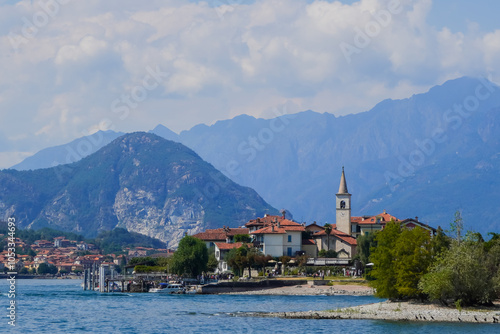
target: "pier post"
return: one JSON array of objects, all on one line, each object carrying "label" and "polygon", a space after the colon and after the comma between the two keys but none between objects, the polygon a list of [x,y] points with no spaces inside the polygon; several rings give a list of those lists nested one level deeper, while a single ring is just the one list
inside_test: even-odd
[{"label": "pier post", "polygon": [[87,290],[87,285],[86,287],[87,279],[87,271],[85,268],[84,273],[83,288],[84,291]]},{"label": "pier post", "polygon": [[102,292],[106,292],[106,268],[109,266],[102,264],[101,264],[99,268],[99,290],[102,294]]}]

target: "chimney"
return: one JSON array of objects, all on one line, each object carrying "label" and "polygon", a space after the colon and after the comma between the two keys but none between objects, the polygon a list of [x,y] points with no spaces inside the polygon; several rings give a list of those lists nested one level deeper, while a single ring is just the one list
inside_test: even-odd
[{"label": "chimney", "polygon": [[280,222],[277,218],[275,221],[278,228],[280,228]]},{"label": "chimney", "polygon": [[286,215],[286,210],[284,209],[283,208],[281,212],[282,214],[282,218],[285,219]]},{"label": "chimney", "polygon": [[384,208],[383,213],[384,214],[386,214],[386,210]]},{"label": "chimney", "polygon": [[275,232],[274,224],[272,222],[271,224],[271,231],[274,232]]},{"label": "chimney", "polygon": [[415,219],[418,223],[419,222],[418,217],[417,215],[415,218]]}]

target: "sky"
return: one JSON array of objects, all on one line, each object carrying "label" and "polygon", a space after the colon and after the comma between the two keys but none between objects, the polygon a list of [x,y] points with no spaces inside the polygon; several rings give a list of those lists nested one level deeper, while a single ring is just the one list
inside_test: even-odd
[{"label": "sky", "polygon": [[302,0],[213,0],[209,1],[151,0],[145,1],[133,0],[43,0],[23,1],[5,0],[0,2],[0,168],[7,168],[44,148],[64,143],[99,130],[148,131],[160,123],[178,133],[200,123],[210,124],[242,114],[265,118],[307,110],[332,113],[338,116],[366,111],[384,99],[399,99],[427,91],[430,87],[461,76],[486,76],[498,84],[500,73],[500,24],[496,14],[500,12],[500,2],[492,0],[467,1],[396,0],[326,1]]}]

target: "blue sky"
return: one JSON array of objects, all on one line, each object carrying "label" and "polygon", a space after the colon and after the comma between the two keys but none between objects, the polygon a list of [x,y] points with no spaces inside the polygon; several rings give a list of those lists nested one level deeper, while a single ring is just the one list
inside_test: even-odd
[{"label": "blue sky", "polygon": [[272,117],[278,113],[311,110],[332,113],[339,116],[368,110],[381,100],[405,98],[448,80],[462,76],[488,76],[497,83],[500,69],[500,25],[496,14],[500,12],[500,1],[367,0],[355,1],[271,0],[220,0],[208,1],[154,0],[146,1],[128,0],[86,1],[66,0],[10,1],[0,2],[0,141],[0,168],[8,167],[43,148],[64,143],[98,130],[134,131],[151,129],[160,123],[179,133],[199,123],[209,124],[245,113],[257,117]]}]

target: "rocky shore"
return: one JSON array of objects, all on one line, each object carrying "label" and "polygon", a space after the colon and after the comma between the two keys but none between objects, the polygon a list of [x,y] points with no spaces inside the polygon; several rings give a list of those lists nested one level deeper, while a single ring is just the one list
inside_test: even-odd
[{"label": "rocky shore", "polygon": [[295,286],[289,286],[265,289],[250,289],[246,291],[237,291],[239,292],[227,291],[221,292],[221,294],[257,295],[358,295],[360,296],[373,295],[373,289],[363,285],[335,285],[331,286],[313,285],[297,285]]},{"label": "rocky shore", "polygon": [[384,302],[325,311],[288,312],[274,313],[260,313],[246,314],[249,316],[270,317],[274,317],[294,319],[366,319],[396,321],[415,321],[438,322],[457,322],[480,323],[499,323],[500,319],[500,304],[490,308],[470,308],[459,310],[455,308],[441,306],[433,304],[426,304],[410,302],[391,302]]}]

